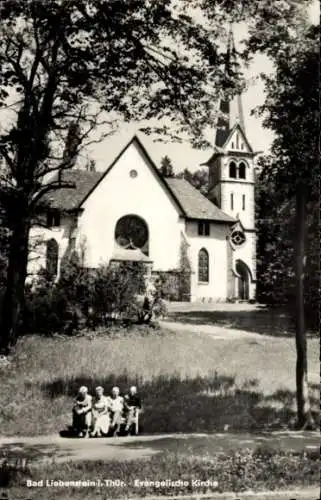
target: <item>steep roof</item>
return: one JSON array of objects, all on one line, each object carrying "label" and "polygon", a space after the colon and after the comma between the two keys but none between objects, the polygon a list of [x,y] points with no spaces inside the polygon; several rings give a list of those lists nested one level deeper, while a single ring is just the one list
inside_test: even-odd
[{"label": "steep roof", "polygon": [[75,185],[73,188],[62,188],[49,193],[45,196],[43,201],[48,204],[50,208],[66,211],[69,211],[78,208],[83,200],[99,181],[103,177],[103,172],[92,172],[73,169],[72,170],[64,171],[62,177],[63,181]]},{"label": "steep roof", "polygon": [[72,211],[80,208],[84,201],[91,194],[102,179],[106,176],[122,154],[133,141],[136,141],[143,152],[152,169],[153,169],[159,180],[180,209],[183,216],[190,219],[202,219],[228,223],[235,223],[234,219],[226,214],[210,201],[187,181],[183,179],[164,179],[150,157],[139,139],[135,136],[125,147],[117,157],[104,172],[91,172],[74,169],[63,172],[63,181],[74,185],[76,187],[68,188],[62,188],[52,192],[48,193],[44,199],[45,203],[51,208],[66,211]]},{"label": "steep roof", "polygon": [[220,111],[225,115],[219,117],[216,129],[215,146],[222,147],[224,146],[231,132],[229,122],[230,104],[226,99],[222,99],[220,106]]},{"label": "steep roof", "polygon": [[183,179],[169,178],[166,181],[172,191],[182,206],[186,217],[192,219],[199,219],[230,223],[236,223],[235,219],[225,213],[203,195],[200,191],[195,188],[187,181]]}]

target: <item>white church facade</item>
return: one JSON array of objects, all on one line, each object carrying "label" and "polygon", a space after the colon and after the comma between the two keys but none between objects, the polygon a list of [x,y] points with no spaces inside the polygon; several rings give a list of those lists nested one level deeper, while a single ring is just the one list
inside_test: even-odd
[{"label": "white church facade", "polygon": [[247,300],[255,298],[254,166],[253,161],[254,155],[241,128],[238,124],[228,134],[223,146],[215,146],[215,152],[207,163],[209,170],[209,196],[214,202],[204,196],[184,179],[163,178],[140,139],[135,135],[103,173],[72,169],[63,173],[63,180],[73,184],[74,188],[63,188],[50,194],[47,199],[46,226],[34,226],[31,231],[31,239],[38,242],[33,257],[30,261],[29,273],[36,274],[42,267],[58,276],[63,258],[75,249],[84,254],[84,266],[93,268],[119,261],[143,261],[154,277],[159,273],[170,273],[180,269],[183,248],[190,272],[189,289],[182,299],[224,301],[231,299]]},{"label": "white church facade", "polygon": [[[47,198],[46,214],[42,214],[42,224],[32,226],[31,240],[37,244],[30,260],[29,273],[34,276],[42,267],[58,278],[63,259],[74,251],[83,254],[83,266],[93,268],[123,261],[138,261],[146,264],[147,273],[150,277],[162,275],[177,275],[183,271],[188,275],[182,300],[226,301],[231,300],[255,300],[256,292],[255,170],[255,154],[246,136],[241,96],[237,96],[232,100],[222,99],[220,103],[220,116],[218,120],[213,154],[204,165],[209,169],[208,193],[206,197],[184,179],[163,178],[140,139],[135,135],[103,172],[93,172],[73,168],[62,173],[64,181],[74,186],[53,191]],[[231,30],[228,43],[227,66],[235,63],[235,48]]]}]

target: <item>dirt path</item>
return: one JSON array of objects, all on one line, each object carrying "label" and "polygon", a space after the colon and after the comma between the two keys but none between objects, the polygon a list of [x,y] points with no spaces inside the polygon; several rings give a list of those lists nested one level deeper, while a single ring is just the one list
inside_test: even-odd
[{"label": "dirt path", "polygon": [[253,449],[259,446],[267,446],[274,449],[289,450],[296,452],[306,450],[313,450],[318,451],[320,446],[320,434],[316,432],[274,432],[269,434],[260,435],[223,433],[207,434],[181,434],[145,435],[133,437],[104,438],[96,439],[79,439],[63,438],[57,435],[28,437],[0,437],[0,457],[9,459],[26,458],[31,465],[40,465],[47,462],[64,462],[72,460],[78,461],[97,460],[128,460],[147,459],[156,454],[168,451],[179,453],[206,455],[216,452],[229,451],[247,448]]},{"label": "dirt path", "polygon": [[165,320],[160,322],[161,326],[170,330],[177,332],[186,332],[200,334],[198,335],[204,334],[208,335],[214,338],[223,339],[229,340],[239,338],[246,338],[258,340],[266,338],[272,338],[269,336],[260,334],[232,328],[214,325],[204,324],[192,324],[174,321],[169,321]]}]

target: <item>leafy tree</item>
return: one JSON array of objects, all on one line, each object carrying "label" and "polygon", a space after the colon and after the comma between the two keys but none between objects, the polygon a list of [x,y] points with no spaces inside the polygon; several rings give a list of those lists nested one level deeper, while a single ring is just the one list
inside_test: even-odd
[{"label": "leafy tree", "polygon": [[296,342],[297,356],[296,371],[298,426],[303,427],[313,425],[308,394],[306,326],[304,302],[305,274],[306,270],[308,210],[313,214],[316,197],[315,190],[319,178],[318,159],[318,85],[317,78],[319,63],[319,39],[318,28],[309,26],[302,18],[295,31],[283,26],[274,28],[261,25],[261,33],[252,34],[252,46],[266,51],[273,59],[276,70],[275,75],[265,78],[267,97],[262,111],[266,113],[265,125],[273,129],[277,135],[272,148],[275,161],[271,161],[267,173],[274,179],[275,189],[280,190],[286,199],[293,203],[295,220],[293,269],[295,274],[295,290],[296,300],[292,307],[296,322]]},{"label": "leafy tree", "polygon": [[161,163],[161,165],[159,170],[162,176],[166,178],[173,177],[175,176],[174,169],[171,159],[166,155],[162,158]]},{"label": "leafy tree", "polygon": [[207,195],[208,191],[208,170],[207,168],[197,169],[196,171],[192,172],[187,168],[185,168],[182,172],[177,175],[177,178],[183,178],[193,185],[196,189],[200,190],[202,194]]},{"label": "leafy tree", "polygon": [[[219,46],[222,18],[231,15],[224,7],[217,22],[201,24],[193,12],[200,7],[199,2],[183,1],[175,5],[168,1],[128,0],[5,0],[0,3],[0,75],[0,107],[9,107],[14,115],[2,128],[0,134],[0,153],[10,171],[11,183],[1,187],[1,200],[10,216],[11,235],[8,256],[7,284],[2,308],[1,349],[6,350],[15,337],[24,301],[24,285],[27,269],[29,232],[35,215],[44,199],[44,195],[54,190],[72,186],[52,174],[71,167],[74,154],[91,140],[91,131],[100,125],[104,125],[105,135],[114,130],[118,118],[126,121],[155,118],[171,120],[171,127],[158,127],[157,131],[163,134],[176,128],[176,132],[189,131],[195,142],[201,143],[203,129],[209,119],[214,121],[216,112],[215,103],[222,85],[231,93],[238,84],[240,75],[226,76],[222,70],[224,59]],[[67,153],[64,157],[64,142],[68,144]]]},{"label": "leafy tree", "polygon": [[81,142],[81,133],[80,126],[78,122],[71,122],[69,125],[68,131],[65,142],[65,146],[63,154],[63,160],[67,164],[69,168],[72,168],[75,164]]},{"label": "leafy tree", "polygon": [[258,278],[257,289],[257,297],[260,302],[273,305],[287,304],[293,300],[294,286],[293,253],[294,223],[294,202],[290,203],[288,198],[284,196],[284,190],[278,189],[276,179],[269,174],[270,163],[274,158],[265,157],[260,159],[262,170],[256,181],[256,212],[255,217],[258,234],[257,247],[257,274]]},{"label": "leafy tree", "polygon": [[[70,168],[70,158],[63,158],[63,144],[71,123],[80,124],[82,147],[91,139],[90,131],[104,124],[106,134],[113,130],[118,119],[126,120],[166,119],[170,126],[160,125],[152,129],[162,134],[170,133],[175,138],[187,130],[194,145],[203,146],[203,132],[208,123],[215,123],[217,112],[216,104],[223,91],[228,96],[240,90],[244,83],[237,71],[224,72],[224,56],[219,45],[227,21],[249,19],[260,28],[277,22],[288,30],[293,26],[297,11],[302,8],[302,0],[255,0],[216,0],[183,0],[179,2],[139,0],[4,0],[0,4],[0,107],[9,107],[14,115],[0,131],[0,152],[10,170],[11,183],[1,190],[1,198],[11,216],[10,227],[11,233],[8,257],[7,283],[3,305],[0,348],[6,351],[17,334],[17,329],[24,301],[24,285],[27,269],[29,230],[45,194],[64,187],[74,187],[63,182],[63,176],[53,177],[52,173]],[[150,133],[152,128],[146,127],[145,132]]]}]

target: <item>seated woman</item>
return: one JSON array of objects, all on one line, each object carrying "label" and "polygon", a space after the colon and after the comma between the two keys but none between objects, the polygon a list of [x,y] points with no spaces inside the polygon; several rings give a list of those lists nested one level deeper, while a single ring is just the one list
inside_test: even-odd
[{"label": "seated woman", "polygon": [[118,387],[113,387],[111,393],[111,397],[109,401],[110,405],[111,419],[111,426],[113,430],[113,434],[119,434],[120,428],[122,421],[122,417],[124,406],[124,401],[123,397],[119,395],[120,391]]},{"label": "seated woman", "polygon": [[95,390],[95,396],[93,401],[92,412],[92,424],[93,430],[91,434],[92,437],[100,437],[108,434],[110,425],[110,420],[109,411],[110,407],[109,400],[111,399],[104,396],[104,389],[99,385]]},{"label": "seated woman", "polygon": [[91,421],[92,413],[91,415],[92,405],[92,397],[88,393],[87,387],[83,386],[79,389],[72,412],[72,426],[73,430],[77,433],[78,437],[88,437],[89,433],[89,429],[91,425]]},{"label": "seated woman", "polygon": [[137,392],[136,386],[132,386],[129,390],[128,394],[126,394],[124,398],[125,418],[126,422],[125,431],[128,432],[133,424],[134,426],[134,431],[137,436],[138,432],[138,420],[139,414],[142,408],[141,400]]}]

